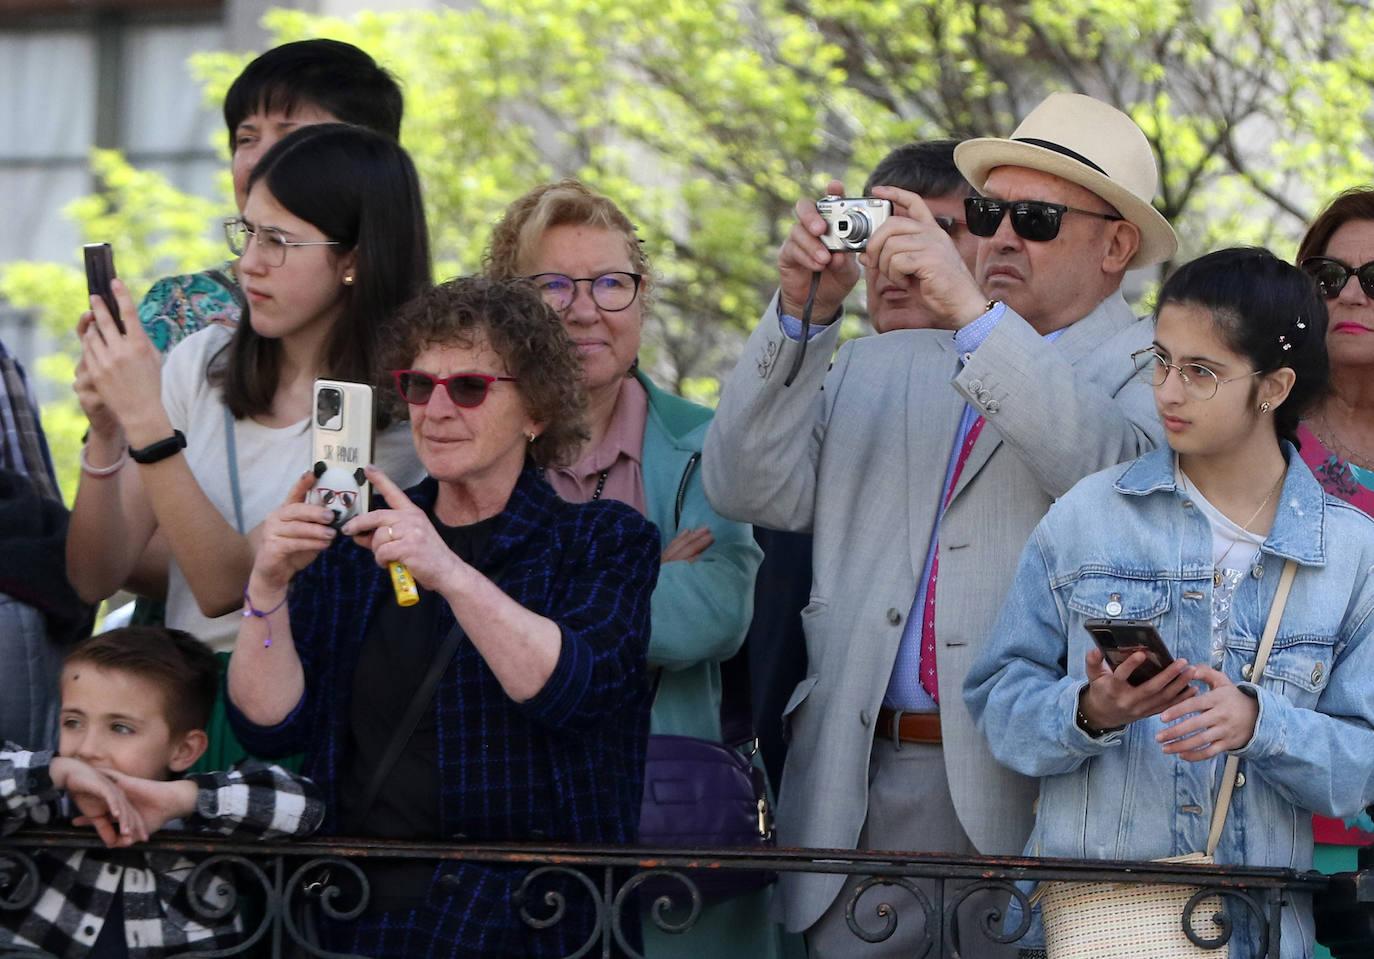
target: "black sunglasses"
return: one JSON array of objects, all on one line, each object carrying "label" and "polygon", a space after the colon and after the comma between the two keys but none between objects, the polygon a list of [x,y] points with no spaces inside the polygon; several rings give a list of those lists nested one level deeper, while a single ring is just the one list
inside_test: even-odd
[{"label": "black sunglasses", "polygon": [[1303,270],[1313,277],[1322,296],[1327,300],[1337,299],[1351,276],[1356,276],[1364,293],[1370,297],[1374,297],[1374,260],[1356,267],[1351,267],[1340,261],[1326,256],[1315,256],[1304,259],[1300,265]]},{"label": "black sunglasses", "polygon": [[1123,216],[1078,209],[1063,204],[1034,200],[1010,201],[984,197],[966,197],[965,202],[967,227],[974,236],[990,237],[995,234],[1004,216],[1010,211],[1012,228],[1017,235],[1024,239],[1039,242],[1051,241],[1058,236],[1064,215],[1070,212],[1111,221],[1125,220]]},{"label": "black sunglasses", "polygon": [[446,388],[449,397],[456,406],[467,408],[477,407],[484,401],[493,382],[515,382],[517,378],[474,373],[459,373],[444,377],[417,370],[396,370],[391,373],[401,395],[406,402],[413,405],[424,405],[429,402],[436,387],[441,386]]}]

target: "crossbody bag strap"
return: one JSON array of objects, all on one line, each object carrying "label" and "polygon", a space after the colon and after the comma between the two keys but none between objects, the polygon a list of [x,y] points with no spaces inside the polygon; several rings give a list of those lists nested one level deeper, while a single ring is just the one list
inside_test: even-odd
[{"label": "crossbody bag strap", "polygon": [[[1285,564],[1253,664],[1249,681],[1255,684],[1259,683],[1268,660],[1297,570],[1297,564],[1289,559]],[[1240,760],[1238,756],[1228,755],[1208,838],[1206,852],[1209,857],[1215,854],[1229,811]]]},{"label": "crossbody bag strap", "polygon": [[432,705],[439,683],[465,635],[456,622],[446,636],[401,720],[396,726],[363,796],[362,802],[350,818],[348,832],[353,833],[366,819],[379,796],[387,779],[393,770],[424,714]]},{"label": "crossbody bag strap", "polygon": [[[440,682],[466,635],[456,620],[437,652],[424,678],[417,688],[406,712],[396,727],[364,793],[362,801],[346,825],[346,832],[353,833],[364,823],[380,795],[385,783],[408,744],[424,713],[432,706]],[[512,561],[508,558],[485,575],[494,585],[498,585]]]},{"label": "crossbody bag strap", "polygon": [[[742,646],[733,657],[720,663],[721,689],[720,721],[723,743],[735,747],[751,744],[757,737],[752,715],[749,651]],[[695,451],[689,457],[676,493],[674,523],[676,532],[680,530],[686,495],[692,474],[699,465],[702,453]],[[654,680],[654,696],[656,697],[661,670]]]},{"label": "crossbody bag strap", "polygon": [[246,535],[244,524],[242,498],[236,447],[235,419],[228,406],[224,404],[223,408],[226,443],[227,468],[230,482],[234,511],[236,528],[240,535]]}]

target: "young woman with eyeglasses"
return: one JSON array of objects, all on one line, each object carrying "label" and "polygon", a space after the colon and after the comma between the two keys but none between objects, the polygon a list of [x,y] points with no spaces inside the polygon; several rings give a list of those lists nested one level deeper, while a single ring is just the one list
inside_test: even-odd
[{"label": "young woman with eyeglasses", "polygon": [[[250,62],[228,88],[223,104],[236,209],[243,211],[249,177],[256,163],[276,142],[294,130],[315,123],[341,122],[362,126],[399,140],[404,98],[396,80],[364,51],[340,40],[313,38],[274,46]],[[236,261],[231,260],[213,268],[156,280],[139,304],[138,319],[159,351],[165,353],[187,336],[213,323],[235,328],[247,306]]]},{"label": "young woman with eyeglasses", "polygon": [[[1055,505],[1031,536],[997,626],[964,685],[966,702],[1000,762],[1042,781],[1037,821],[1026,851],[1037,856],[1146,860],[1204,851],[1227,754],[1241,757],[1236,793],[1215,855],[1217,862],[1307,870],[1312,864],[1311,813],[1351,816],[1369,802],[1374,763],[1374,554],[1374,520],[1324,491],[1294,446],[1301,417],[1327,389],[1326,309],[1307,276],[1262,249],[1232,249],[1210,254],[1180,268],[1160,291],[1154,344],[1132,359],[1153,387],[1169,446],[1083,480]],[[1096,618],[1149,621],[1175,658],[1160,674],[1136,686],[1128,681],[1147,655],[1137,651],[1112,670],[1084,627]],[[1249,681],[1260,638],[1287,559],[1298,566],[1271,655],[1258,684]],[[1282,956],[1291,959],[1313,954],[1311,899],[1297,894],[1283,912]],[[1227,902],[1235,930],[1231,954],[1259,954],[1260,919]]]},{"label": "young woman with eyeglasses", "polygon": [[[74,388],[91,424],[67,545],[68,574],[84,599],[97,602],[118,590],[166,582],[167,625],[187,630],[222,653],[231,648],[261,522],[309,466],[312,383],[319,376],[370,383],[379,380],[375,349],[379,332],[394,311],[429,283],[428,243],[418,181],[410,159],[394,140],[359,127],[324,123],[304,128],[279,141],[260,161],[249,180],[242,219],[229,231],[250,313],[233,331],[216,324],[185,339],[163,363],[141,326],[129,323],[122,334],[98,297],[78,324],[83,350]],[[379,430],[376,458],[407,485],[423,475],[403,425]],[[122,315],[134,316],[127,290],[115,282]]]},{"label": "young woman with eyeglasses", "polygon": [[[722,518],[706,501],[700,467],[701,453],[712,412],[657,387],[637,363],[651,285],[650,265],[630,218],[611,200],[573,179],[539,186],[513,202],[493,232],[485,263],[489,275],[530,278],[560,319],[573,344],[589,397],[589,436],[569,463],[546,471],[554,490],[572,503],[609,498],[629,504],[657,525],[663,538],[662,569],[654,594],[649,664],[657,679],[651,731],[720,741],[720,664],[739,650],[750,622],[755,576],[762,557],[749,526]],[[707,953],[765,958],[776,953],[776,928],[767,920],[767,890],[742,895],[709,906],[687,934],[669,936],[645,921],[646,955],[651,959]]]}]

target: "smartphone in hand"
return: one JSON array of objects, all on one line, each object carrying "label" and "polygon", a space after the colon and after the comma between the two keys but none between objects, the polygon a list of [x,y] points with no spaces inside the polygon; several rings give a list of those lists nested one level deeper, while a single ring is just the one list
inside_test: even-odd
[{"label": "smartphone in hand", "polygon": [[1133,671],[1128,681],[1131,685],[1138,686],[1155,677],[1173,662],[1173,658],[1154,626],[1147,621],[1123,619],[1090,619],[1085,622],[1085,627],[1111,667],[1116,669],[1135,652],[1144,650],[1147,659]]},{"label": "smartphone in hand", "polygon": [[107,243],[84,244],[83,251],[89,295],[98,295],[103,299],[113,318],[117,328],[122,335],[126,332],[117,302],[112,291],[111,284],[116,275],[111,244]]},{"label": "smartphone in hand", "polygon": [[372,462],[374,437],[373,389],[365,384],[337,380],[319,379],[314,382],[311,425],[312,469],[317,480],[308,501],[328,508],[335,513],[334,526],[339,528],[352,517],[368,512],[370,487],[364,476],[363,467]]}]

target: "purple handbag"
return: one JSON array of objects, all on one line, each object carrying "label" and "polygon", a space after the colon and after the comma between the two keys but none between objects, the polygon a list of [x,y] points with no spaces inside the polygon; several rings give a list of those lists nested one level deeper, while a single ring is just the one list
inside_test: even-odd
[{"label": "purple handbag", "polygon": [[[743,847],[765,852],[775,846],[772,812],[763,771],[752,762],[757,745],[746,699],[742,712],[732,689],[748,690],[747,653],[742,652],[722,665],[722,727],[725,743],[678,735],[650,735],[648,743],[639,833],[640,845],[659,848]],[[763,870],[693,869],[681,870],[693,880],[707,901],[718,901],[762,888],[776,881],[776,872]],[[684,885],[666,876],[650,876],[639,889],[650,898],[667,895],[676,903],[686,903]],[[743,669],[743,683],[737,674]]]}]

